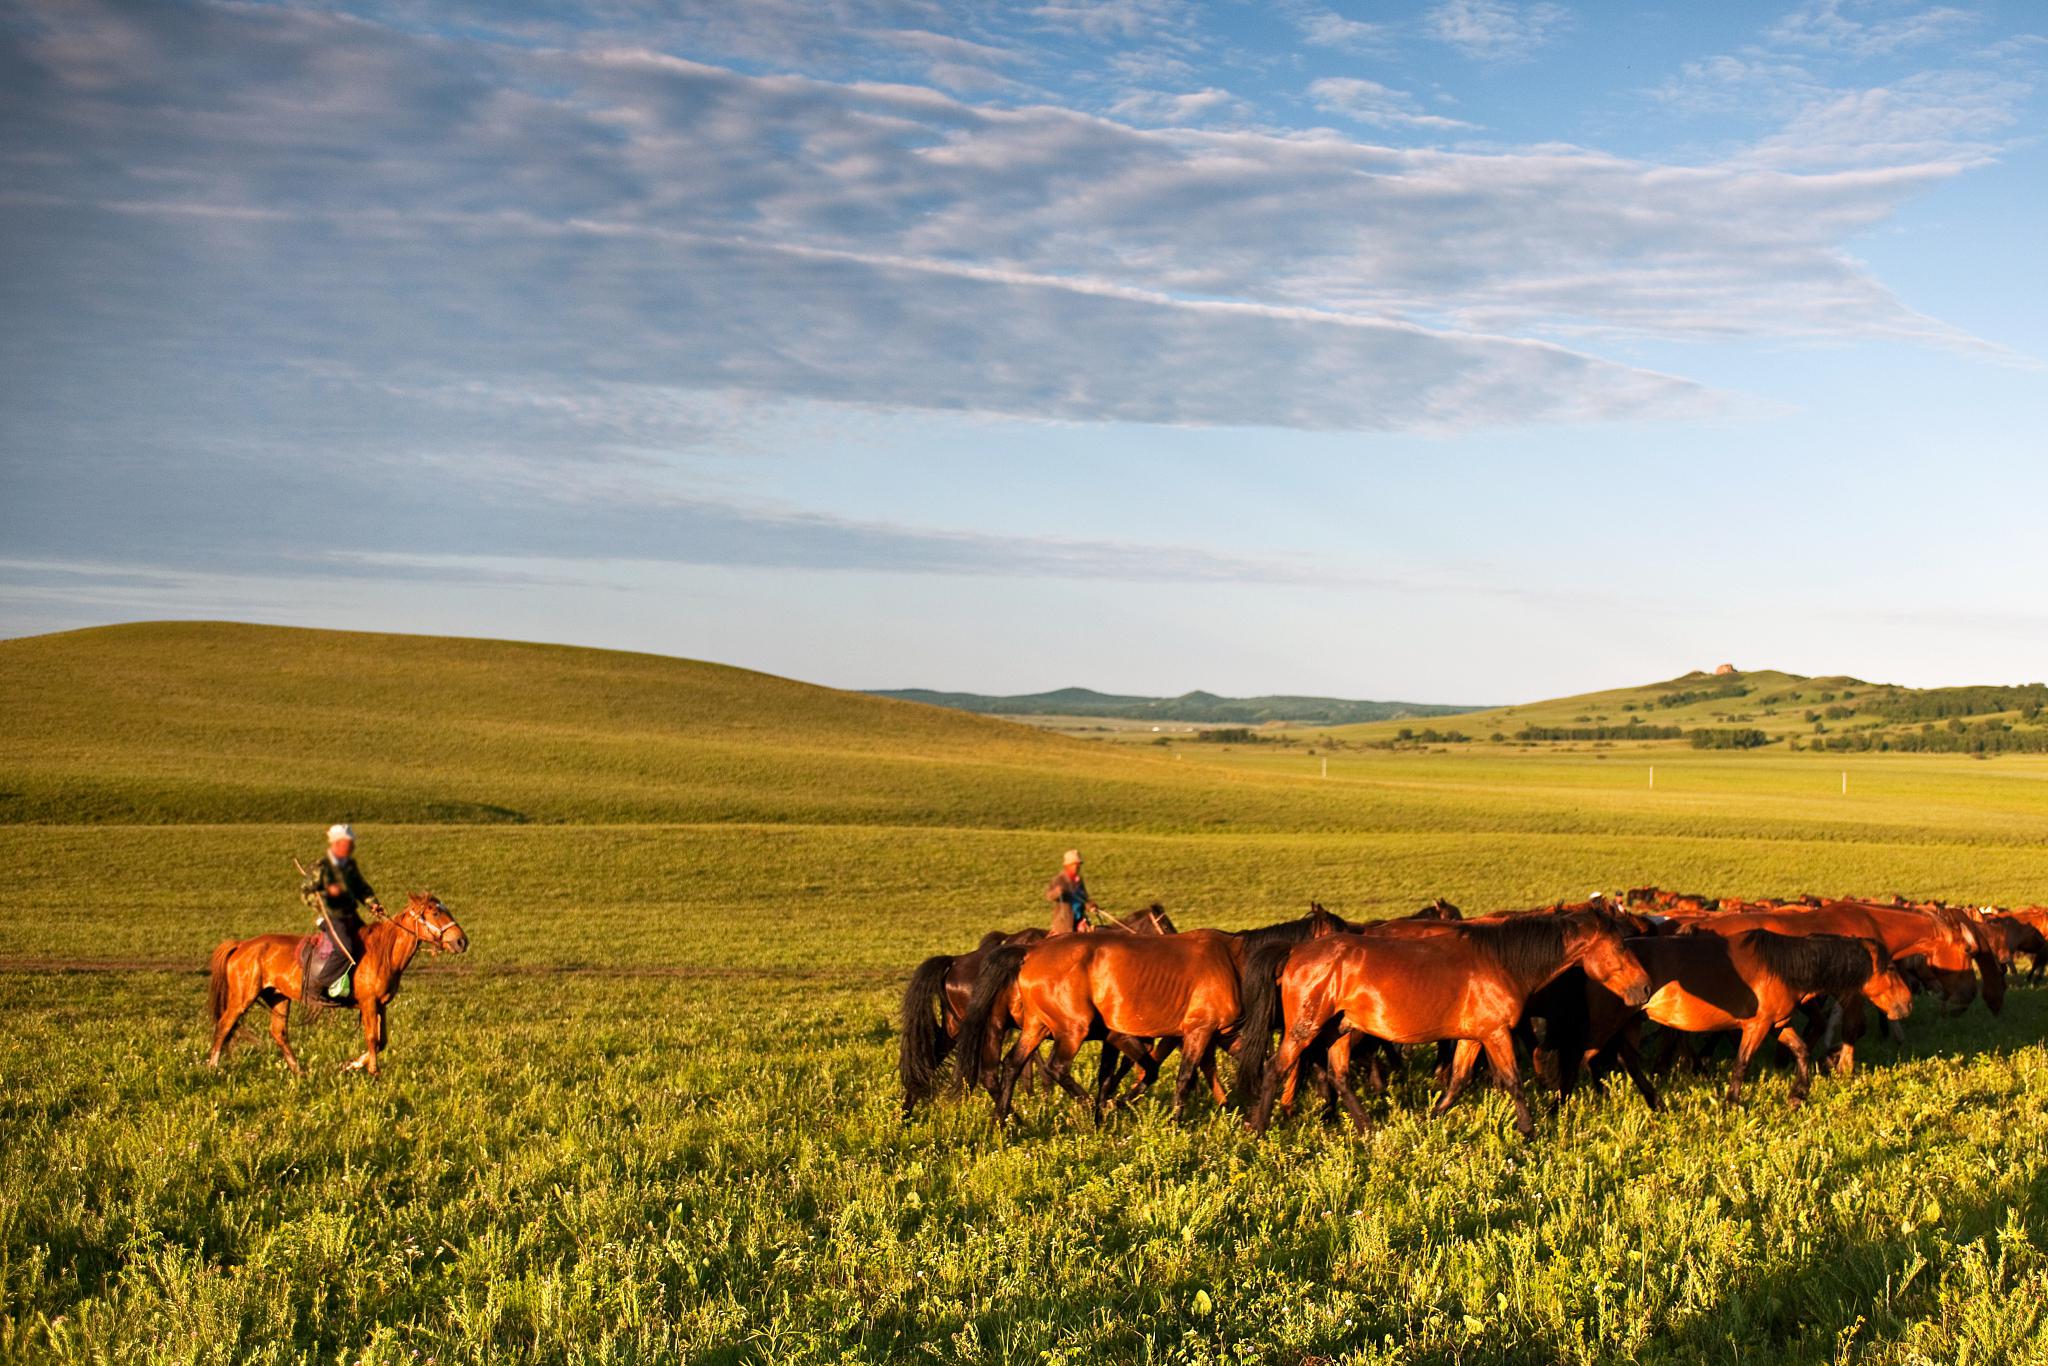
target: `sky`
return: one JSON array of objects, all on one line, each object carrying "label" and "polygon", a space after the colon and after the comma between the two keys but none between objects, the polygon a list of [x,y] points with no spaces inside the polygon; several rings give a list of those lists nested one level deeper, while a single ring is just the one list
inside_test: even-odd
[{"label": "sky", "polygon": [[1735,664],[1926,685],[2048,677],[2048,252],[2044,99],[2048,6],[1844,0],[1714,4],[1316,0],[819,0],[209,3],[0,0],[0,636],[167,617],[567,641],[716,660],[843,687],[1321,694],[1467,704],[1527,700]]}]

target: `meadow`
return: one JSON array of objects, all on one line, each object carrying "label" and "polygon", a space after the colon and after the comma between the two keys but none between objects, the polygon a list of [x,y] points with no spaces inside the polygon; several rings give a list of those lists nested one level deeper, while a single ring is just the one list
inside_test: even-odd
[{"label": "meadow", "polygon": [[[541,647],[180,624],[0,642],[0,1187],[0,1359],[29,1361],[414,1361],[1987,1362],[2048,1360],[2048,991],[2015,988],[2002,1018],[1922,1012],[1794,1115],[1776,1073],[1727,1111],[1717,1076],[1675,1080],[1656,1115],[1619,1085],[1544,1116],[1526,1145],[1490,1093],[1432,1124],[1417,1066],[1363,1141],[1304,1115],[1258,1142],[1205,1104],[1181,1127],[1148,1105],[1096,1132],[1083,1114],[1040,1093],[998,1134],[983,1101],[946,1102],[901,1123],[893,1078],[895,999],[918,959],[1045,916],[1037,893],[1062,847],[1083,845],[1097,898],[1114,910],[1161,898],[1182,924],[1250,925],[1299,914],[1312,896],[1349,915],[1405,911],[1440,893],[1475,911],[1642,882],[1745,893],[1862,890],[2034,902],[2048,883],[2048,761],[1642,750],[1339,752],[1330,762],[1264,747],[1105,745],[683,661]],[[311,1076],[294,1080],[251,1028],[219,1073],[204,1069],[203,956],[218,938],[300,925],[293,869],[337,815],[360,826],[364,867],[382,890],[435,889],[470,930],[473,952],[416,966],[394,1011],[383,1079],[338,1075],[356,1045],[352,1015],[294,1029]]]}]

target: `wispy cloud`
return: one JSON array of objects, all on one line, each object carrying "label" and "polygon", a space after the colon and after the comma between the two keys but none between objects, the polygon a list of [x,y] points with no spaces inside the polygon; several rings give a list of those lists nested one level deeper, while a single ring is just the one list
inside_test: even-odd
[{"label": "wispy cloud", "polygon": [[1767,36],[1776,43],[1859,57],[1881,56],[1950,39],[1978,27],[1982,17],[1970,11],[1948,6],[1901,5],[1894,0],[1806,0],[1770,28]]},{"label": "wispy cloud", "polygon": [[1315,46],[1354,51],[1376,50],[1386,42],[1388,32],[1382,25],[1346,17],[1328,9],[1309,6],[1300,6],[1289,9],[1290,17],[1305,41]]},{"label": "wispy cloud", "polygon": [[1572,26],[1574,16],[1563,5],[1542,2],[1518,3],[1513,0],[1444,0],[1425,13],[1425,27],[1433,37],[1474,59],[1495,62],[1523,61]]},{"label": "wispy cloud", "polygon": [[1198,91],[1175,93],[1152,90],[1134,90],[1116,101],[1111,112],[1120,117],[1144,124],[1182,125],[1219,119],[1243,118],[1251,114],[1250,106],[1226,90],[1210,87]]},{"label": "wispy cloud", "polygon": [[1435,130],[1467,130],[1475,126],[1463,121],[1421,112],[1413,95],[1361,78],[1331,77],[1315,80],[1309,87],[1310,96],[1319,108],[1371,126],[1386,128],[1419,128]]}]

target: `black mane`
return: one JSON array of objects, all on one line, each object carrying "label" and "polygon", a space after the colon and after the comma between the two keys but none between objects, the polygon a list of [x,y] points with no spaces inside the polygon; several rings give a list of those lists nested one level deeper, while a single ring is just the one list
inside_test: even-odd
[{"label": "black mane", "polygon": [[1485,933],[1480,940],[1510,975],[1525,980],[1541,980],[1554,974],[1566,956],[1566,944],[1570,922],[1567,917],[1541,914],[1522,914],[1484,927]]},{"label": "black mane", "polygon": [[1841,994],[1860,990],[1874,972],[1872,947],[1868,940],[1847,936],[1827,934],[1788,936],[1758,929],[1740,936],[1765,966],[1783,979],[1792,989],[1803,994]]}]

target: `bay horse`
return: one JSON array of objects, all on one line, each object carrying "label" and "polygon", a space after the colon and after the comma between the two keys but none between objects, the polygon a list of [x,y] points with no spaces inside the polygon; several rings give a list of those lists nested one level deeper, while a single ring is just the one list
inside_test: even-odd
[{"label": "bay horse", "polygon": [[[1733,912],[1693,921],[1685,933],[1731,935],[1760,928],[1791,936],[1825,933],[1847,935],[1880,942],[1894,961],[1919,956],[1936,972],[1967,974],[1980,957],[1975,939],[1958,915],[1873,903],[1813,898],[1771,910]],[[1842,1041],[1836,1056],[1843,1071],[1853,1069],[1855,1045],[1862,1033],[1863,1015],[1860,1000],[1853,998],[1845,1003]],[[1903,1032],[1895,1020],[1890,1027],[1894,1042],[1903,1042]]]},{"label": "bay horse", "polygon": [[989,953],[1006,945],[1032,944],[1045,938],[1048,931],[1036,927],[1014,932],[995,930],[986,933],[975,950],[959,955],[935,954],[918,965],[906,987],[900,1008],[899,1076],[903,1091],[902,1116],[908,1120],[917,1105],[935,1093],[942,1070],[957,1040],[976,976]]},{"label": "bay horse", "polygon": [[[960,1034],[969,1043],[960,1056],[987,1056],[1000,1045],[1002,1017],[1015,1021],[1020,1036],[1000,1068],[993,1090],[997,1122],[1010,1118],[1015,1082],[1042,1043],[1053,1041],[1048,1069],[1056,1083],[1078,1100],[1092,1100],[1069,1076],[1072,1060],[1086,1039],[1099,1036],[1137,1062],[1149,1058],[1149,1040],[1176,1037],[1184,1054],[1172,1111],[1178,1119],[1197,1071],[1213,1073],[1213,1050],[1219,1037],[1236,1026],[1239,1016],[1238,972],[1229,935],[1212,929],[1158,937],[1103,935],[1055,936],[1033,945],[994,949],[981,970]],[[1101,1090],[1091,1103],[1100,1121]]]},{"label": "bay horse", "polygon": [[1988,913],[1985,918],[1989,930],[2004,941],[2005,954],[2009,961],[2022,952],[2030,956],[2032,963],[2027,979],[2030,984],[2038,984],[2048,966],[2048,937],[2043,934],[2043,926],[2048,924],[2048,916],[2035,907],[2018,910]]},{"label": "bay horse", "polygon": [[[270,1034],[295,1074],[305,1072],[286,1039],[290,1005],[295,1000],[316,1008],[322,1003],[305,1001],[301,947],[308,936],[272,933],[241,940],[223,940],[212,952],[209,962],[209,1005],[215,1034],[206,1064],[216,1068],[243,1014],[259,1001],[270,1008]],[[378,1053],[387,1046],[386,1008],[398,992],[403,971],[423,944],[433,952],[465,953],[469,945],[466,933],[435,894],[415,891],[401,911],[366,926],[361,935],[362,954],[352,976],[352,994],[361,1018],[365,1048],[345,1069],[378,1074]]]},{"label": "bay horse", "polygon": [[[1328,1069],[1342,1103],[1362,1133],[1371,1126],[1347,1078],[1352,1041],[1361,1036],[1398,1045],[1453,1040],[1457,1044],[1443,1094],[1431,1112],[1440,1116],[1456,1101],[1482,1049],[1513,1101],[1519,1133],[1534,1134],[1511,1035],[1531,994],[1575,966],[1637,1005],[1649,997],[1649,979],[1611,918],[1601,914],[1532,915],[1445,925],[1433,933],[1335,935],[1287,949],[1276,946],[1262,952],[1246,969],[1241,1067],[1260,1077],[1258,1100],[1247,1122],[1254,1132],[1263,1132],[1279,1089],[1312,1044],[1329,1047]],[[1276,1010],[1285,1024],[1280,1050],[1267,1063],[1264,1053]]]},{"label": "bay horse", "polygon": [[[989,931],[974,951],[958,955],[933,955],[918,965],[906,987],[900,1008],[899,1075],[904,1094],[902,1114],[908,1120],[917,1105],[935,1093],[946,1062],[956,1045],[975,981],[990,952],[1005,945],[1029,945],[1050,937],[1044,929],[1033,928],[1014,932]],[[1129,917],[1110,917],[1086,933],[1156,936],[1177,933],[1177,928],[1162,905],[1156,902]],[[1011,1026],[1005,1018],[1002,1033]]]},{"label": "bay horse", "polygon": [[[1357,932],[1370,922],[1351,922],[1324,907],[1320,902],[1311,901],[1308,915],[1242,931],[1227,931],[1233,961],[1241,975],[1250,956],[1270,944],[1294,944],[1336,933]],[[1143,1052],[1119,1046],[1105,1052],[1102,1068],[1098,1069],[1098,1109],[1110,1100],[1110,1094],[1117,1082],[1135,1066],[1141,1074],[1121,1103],[1135,1103],[1157,1078],[1158,1072],[1181,1041],[1171,1037],[1156,1040]],[[1459,914],[1456,907],[1441,898],[1417,912],[1417,916],[1440,916],[1447,912],[1453,919]],[[1215,1104],[1225,1104],[1227,1095],[1216,1077],[1213,1058],[1205,1070]],[[1242,1035],[1234,1035],[1228,1047],[1233,1052],[1241,1047]]]},{"label": "bay horse", "polygon": [[1911,1011],[1911,990],[1882,944],[1868,939],[1823,933],[1792,937],[1767,930],[1749,930],[1732,936],[1694,935],[1629,939],[1628,946],[1648,972],[1654,990],[1646,1003],[1631,1007],[1595,981],[1586,983],[1587,1016],[1572,1064],[1589,1062],[1611,1046],[1647,1104],[1655,1110],[1661,1101],[1641,1066],[1637,1035],[1644,1019],[1681,1033],[1739,1032],[1739,1040],[1726,1098],[1729,1105],[1739,1105],[1744,1074],[1772,1033],[1791,1052],[1797,1071],[1788,1105],[1798,1109],[1810,1092],[1812,1073],[1809,1045],[1790,1021],[1799,1006],[1826,997],[1865,999],[1896,1022]]}]

